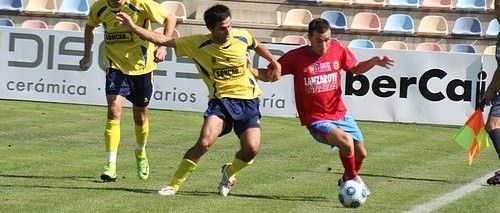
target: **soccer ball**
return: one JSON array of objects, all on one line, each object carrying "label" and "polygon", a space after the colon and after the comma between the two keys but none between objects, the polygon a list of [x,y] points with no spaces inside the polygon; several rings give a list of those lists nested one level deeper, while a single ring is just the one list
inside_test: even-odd
[{"label": "soccer ball", "polygon": [[356,208],[361,206],[366,201],[367,197],[367,188],[362,184],[356,181],[352,180],[347,180],[347,181],[343,183],[340,187],[339,191],[338,196],[340,202],[344,207],[351,208]]}]

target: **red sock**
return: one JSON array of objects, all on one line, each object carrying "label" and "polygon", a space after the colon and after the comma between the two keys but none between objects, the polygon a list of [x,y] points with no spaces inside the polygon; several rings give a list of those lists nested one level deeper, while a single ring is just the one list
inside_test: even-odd
[{"label": "red sock", "polygon": [[358,175],[356,169],[356,167],[355,158],[353,154],[349,156],[343,156],[339,151],[339,155],[342,162],[343,166],[345,170],[344,175],[344,180],[350,180],[357,176]]},{"label": "red sock", "polygon": [[356,169],[356,173],[360,173],[359,172],[363,164],[363,160],[359,161],[356,160],[355,163],[356,167],[355,171]]}]

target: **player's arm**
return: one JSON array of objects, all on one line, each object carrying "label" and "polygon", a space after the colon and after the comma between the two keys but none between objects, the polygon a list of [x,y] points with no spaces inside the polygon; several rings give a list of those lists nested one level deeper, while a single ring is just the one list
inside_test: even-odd
[{"label": "player's arm", "polygon": [[392,65],[393,67],[394,60],[386,56],[375,56],[368,60],[360,62],[350,70],[352,73],[357,74],[362,74],[368,71],[375,66],[380,66],[389,69]]},{"label": "player's arm", "polygon": [[[177,19],[176,18],[173,14],[169,13],[169,15],[165,18],[163,26],[163,34],[168,37],[173,37],[173,35],[175,28]],[[159,62],[164,61],[166,58],[167,53],[166,46],[159,46],[156,51],[155,54],[155,59],[154,61],[158,63]]]},{"label": "player's arm", "polygon": [[493,76],[492,80],[488,86],[484,94],[483,101],[485,105],[490,105],[494,98],[497,91],[498,92],[500,89],[500,61],[497,57],[497,68]]},{"label": "player's arm", "polygon": [[267,82],[271,81],[272,82],[279,80],[281,76],[281,67],[280,63],[279,63],[265,46],[260,43],[258,43],[256,47],[254,49],[256,53],[267,60],[270,64],[269,64],[267,69],[259,69],[258,72],[258,79]]},{"label": "player's arm", "polygon": [[148,30],[136,25],[128,14],[121,12],[119,12],[116,16],[116,18],[120,25],[122,25],[125,29],[138,35],[142,38],[158,45],[166,46],[175,48],[175,40],[170,35],[170,37],[163,34]]},{"label": "player's arm", "polygon": [[85,25],[84,36],[84,51],[83,56],[79,63],[80,67],[82,70],[86,70],[89,68],[90,56],[91,49],[93,42],[94,38],[94,34],[93,31],[95,27],[91,26],[88,24]]}]

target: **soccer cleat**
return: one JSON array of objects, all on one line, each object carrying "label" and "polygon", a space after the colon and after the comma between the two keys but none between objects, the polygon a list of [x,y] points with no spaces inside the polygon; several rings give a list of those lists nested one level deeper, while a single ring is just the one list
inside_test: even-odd
[{"label": "soccer cleat", "polygon": [[228,164],[223,165],[221,169],[221,180],[218,187],[219,193],[222,196],[226,197],[229,193],[232,187],[235,183],[235,179],[231,179],[231,178],[228,173],[228,169],[231,164],[230,163],[226,163]]},{"label": "soccer cleat", "polygon": [[158,194],[162,195],[163,196],[170,196],[175,195],[177,190],[173,187],[169,185],[166,185],[162,187],[158,192]]},{"label": "soccer cleat", "polygon": [[[353,180],[363,185],[364,186],[365,186],[367,192],[367,196],[368,196],[372,193],[370,191],[364,182],[359,175],[355,177],[351,180]],[[343,178],[340,178],[338,181],[338,185],[339,187],[343,185],[345,181],[344,182]]]},{"label": "soccer cleat", "polygon": [[491,185],[495,185],[500,184],[500,171],[497,171],[491,178],[487,179],[487,184]]},{"label": "soccer cleat", "polygon": [[138,177],[142,180],[147,180],[149,176],[149,166],[147,158],[136,158],[137,168],[137,173]]},{"label": "soccer cleat", "polygon": [[100,177],[101,180],[105,182],[115,182],[117,178],[116,171],[116,164],[112,163],[108,163],[104,168],[105,170],[101,176]]}]

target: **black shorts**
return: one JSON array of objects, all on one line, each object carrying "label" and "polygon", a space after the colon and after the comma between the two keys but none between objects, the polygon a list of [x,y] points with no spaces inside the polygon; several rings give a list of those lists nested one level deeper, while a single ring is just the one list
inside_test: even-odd
[{"label": "black shorts", "polygon": [[152,76],[152,72],[145,74],[136,76],[123,74],[120,70],[109,68],[106,75],[106,95],[119,95],[123,96],[132,103],[136,106],[145,107],[149,104],[153,89]]},{"label": "black shorts", "polygon": [[204,114],[205,119],[212,115],[216,115],[224,120],[225,126],[219,137],[231,132],[234,126],[234,132],[238,137],[246,130],[250,128],[260,128],[260,118],[261,116],[259,108],[260,100],[256,98],[256,99],[247,100],[243,99],[222,98],[220,99],[211,99],[208,104],[208,108],[206,110]]}]

